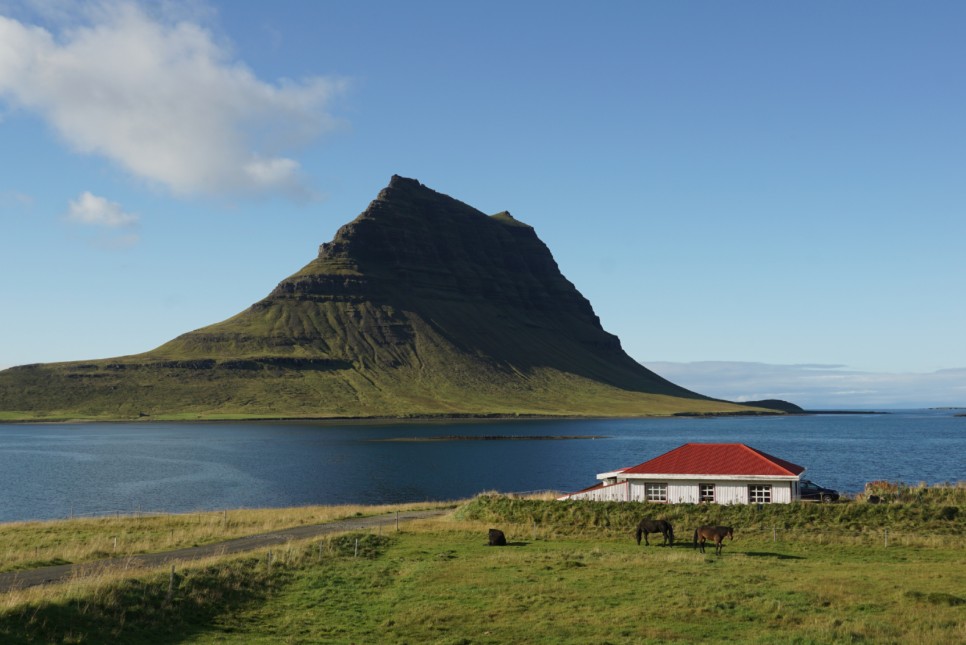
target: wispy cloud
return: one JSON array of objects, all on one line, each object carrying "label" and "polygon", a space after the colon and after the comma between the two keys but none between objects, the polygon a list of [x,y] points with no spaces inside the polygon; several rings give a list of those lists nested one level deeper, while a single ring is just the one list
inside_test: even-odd
[{"label": "wispy cloud", "polygon": [[137,215],[125,212],[119,204],[85,191],[75,200],[71,200],[69,204],[68,219],[74,222],[86,225],[114,228],[125,227],[135,224],[139,219]]},{"label": "wispy cloud", "polygon": [[61,10],[60,20],[74,20],[72,26],[61,26],[56,32],[0,15],[0,96],[15,107],[40,114],[75,151],[105,157],[134,175],[165,186],[177,194],[235,194],[275,192],[304,198],[312,192],[290,152],[340,125],[326,108],[346,88],[343,80],[318,77],[269,83],[261,81],[199,22],[180,15],[176,21],[164,14],[150,15],[134,2],[110,1],[90,4],[81,24],[77,11]]},{"label": "wispy cloud", "polygon": [[92,241],[96,247],[112,250],[129,248],[137,244],[140,238],[137,232],[133,230],[139,222],[139,216],[125,211],[119,204],[85,191],[76,199],[70,201],[66,219],[70,222],[99,230]]},{"label": "wispy cloud", "polygon": [[875,409],[956,406],[966,406],[966,368],[940,370],[926,373],[877,373],[852,370],[842,365],[805,364],[784,365],[744,362],[646,362],[647,367],[675,383],[709,396],[738,402],[774,398],[790,401],[808,409]]},{"label": "wispy cloud", "polygon": [[0,208],[9,207],[29,207],[34,204],[34,200],[32,196],[21,192],[5,190],[6,191],[0,191]]}]

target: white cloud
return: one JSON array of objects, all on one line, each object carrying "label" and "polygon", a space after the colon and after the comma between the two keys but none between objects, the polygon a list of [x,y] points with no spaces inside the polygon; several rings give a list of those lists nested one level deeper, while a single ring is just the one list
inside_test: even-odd
[{"label": "white cloud", "polygon": [[966,368],[949,369],[926,373],[878,373],[850,370],[841,365],[780,365],[760,363],[710,361],[687,363],[663,362],[647,362],[647,367],[673,382],[692,390],[712,397],[735,401],[744,401],[777,398],[795,403],[807,409],[887,409],[952,406],[966,406]]},{"label": "white cloud", "polygon": [[58,33],[0,16],[0,95],[17,107],[36,112],[76,151],[106,157],[133,175],[161,184],[177,194],[228,194],[279,192],[302,196],[307,192],[298,162],[284,154],[337,127],[338,121],[326,111],[327,104],[344,90],[344,81],[315,77],[300,81],[282,80],[275,84],[262,82],[196,21],[155,18],[133,2],[112,1],[92,4],[91,23],[61,29]]},{"label": "white cloud", "polygon": [[87,225],[111,228],[128,227],[138,222],[138,215],[124,212],[119,203],[109,201],[102,197],[97,196],[85,191],[75,200],[71,200],[69,204],[68,219],[74,222]]},{"label": "white cloud", "polygon": [[132,230],[139,222],[138,215],[124,211],[121,205],[85,191],[76,199],[70,201],[67,216],[68,221],[98,230],[89,241],[95,247],[107,250],[115,250],[131,248],[139,242],[140,236]]}]

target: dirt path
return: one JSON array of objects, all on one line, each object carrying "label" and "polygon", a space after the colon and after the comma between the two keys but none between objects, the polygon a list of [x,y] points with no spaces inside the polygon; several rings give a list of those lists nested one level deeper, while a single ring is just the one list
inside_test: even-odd
[{"label": "dirt path", "polygon": [[317,525],[301,526],[249,536],[212,544],[158,553],[142,554],[83,563],[51,566],[34,569],[0,573],[0,593],[46,584],[60,582],[71,578],[91,575],[105,570],[150,568],[169,563],[197,560],[209,557],[255,550],[292,541],[335,533],[389,526],[395,527],[396,521],[403,522],[441,516],[449,513],[451,509],[435,509],[422,511],[409,511],[369,517],[355,517]]}]

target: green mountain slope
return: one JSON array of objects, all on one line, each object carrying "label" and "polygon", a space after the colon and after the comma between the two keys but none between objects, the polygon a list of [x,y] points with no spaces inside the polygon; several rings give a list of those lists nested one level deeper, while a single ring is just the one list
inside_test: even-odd
[{"label": "green mountain slope", "polygon": [[396,176],[360,216],[339,230],[332,241],[322,245],[317,258],[283,281],[265,298],[228,320],[182,335],[145,354],[103,360],[23,366],[0,371],[0,418],[65,418],[380,417],[452,415],[631,415],[736,412],[747,408],[702,397],[660,377],[626,356],[617,337],[604,331],[589,302],[561,274],[551,254],[532,229],[505,212],[490,216],[408,179]]}]

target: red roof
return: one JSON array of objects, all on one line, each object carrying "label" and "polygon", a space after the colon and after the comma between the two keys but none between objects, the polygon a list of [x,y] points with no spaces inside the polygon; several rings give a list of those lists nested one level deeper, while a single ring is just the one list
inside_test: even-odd
[{"label": "red roof", "polygon": [[711,475],[796,476],[805,471],[804,467],[792,463],[739,443],[689,443],[639,465],[618,470],[622,474]]}]

